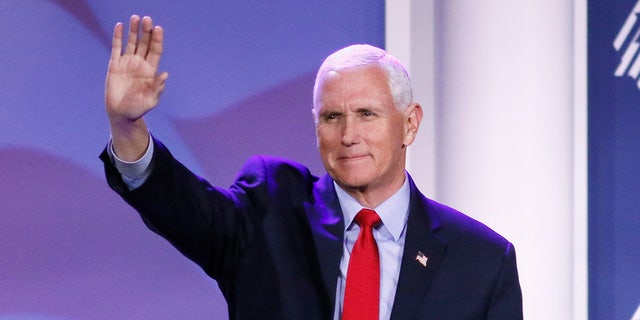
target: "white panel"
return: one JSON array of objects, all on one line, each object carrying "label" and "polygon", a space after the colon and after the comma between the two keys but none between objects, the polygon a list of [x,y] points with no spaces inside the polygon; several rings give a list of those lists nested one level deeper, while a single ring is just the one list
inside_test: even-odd
[{"label": "white panel", "polygon": [[386,49],[403,63],[411,75],[414,92],[414,100],[420,103],[424,111],[424,116],[419,133],[413,145],[409,147],[408,152],[407,167],[418,187],[423,193],[433,198],[437,197],[436,193],[435,148],[436,135],[435,126],[435,118],[434,64],[434,16],[433,12],[434,0],[422,0],[418,1],[404,0],[387,1],[386,8]]},{"label": "white panel", "polygon": [[587,147],[588,143],[587,126],[588,105],[587,94],[587,0],[575,0],[574,5],[574,136],[574,178],[573,190],[574,194],[573,223],[573,272],[573,320],[588,319],[588,187],[588,160]]},{"label": "white panel", "polygon": [[572,26],[573,12],[570,3],[563,1],[476,1],[450,0],[436,3],[436,12],[440,18],[436,27],[436,62],[440,70],[436,83],[438,110],[437,170],[440,178],[436,183],[440,200],[455,207],[484,222],[511,240],[516,246],[524,298],[525,319],[572,319],[572,225],[573,105]]},{"label": "white panel", "polygon": [[515,1],[498,0],[464,1],[403,0],[387,2],[387,49],[408,65],[413,78],[416,98],[425,108],[425,117],[418,140],[409,150],[409,170],[422,190],[433,198],[453,206],[484,222],[516,244],[525,307],[525,319],[587,319],[587,270],[586,35],[586,0],[570,1]]}]

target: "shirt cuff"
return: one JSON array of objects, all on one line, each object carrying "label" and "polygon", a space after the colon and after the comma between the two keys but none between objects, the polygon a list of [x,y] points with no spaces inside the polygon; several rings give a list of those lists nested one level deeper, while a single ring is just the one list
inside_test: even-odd
[{"label": "shirt cuff", "polygon": [[133,190],[143,184],[151,173],[154,148],[154,146],[152,138],[150,134],[149,143],[143,156],[138,160],[131,162],[125,161],[117,157],[117,156],[113,148],[112,140],[110,139],[107,150],[110,157],[115,167],[121,175],[123,180],[130,190]]}]

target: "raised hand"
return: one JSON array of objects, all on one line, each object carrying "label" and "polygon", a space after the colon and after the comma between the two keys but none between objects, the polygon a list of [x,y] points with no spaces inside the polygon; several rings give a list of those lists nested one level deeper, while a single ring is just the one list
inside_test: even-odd
[{"label": "raised hand", "polygon": [[123,23],[117,23],[114,30],[111,55],[106,79],[105,92],[105,102],[111,128],[113,146],[117,156],[123,160],[130,161],[138,159],[145,151],[149,142],[149,136],[143,115],[155,107],[164,88],[168,73],[157,74],[158,67],[163,49],[163,29],[158,26],[154,26],[150,17],[141,18],[135,15],[131,17],[128,39],[124,52],[122,52],[123,36]]},{"label": "raised hand", "polygon": [[124,53],[122,53],[123,33],[123,24],[119,23],[115,26],[112,44],[112,50],[106,79],[105,98],[107,111],[110,117],[123,117],[132,121],[136,120],[155,107],[164,88],[168,73],[157,74],[158,67],[163,48],[163,29],[158,26],[154,27],[150,17],[140,18],[135,15],[131,17],[128,39]]}]

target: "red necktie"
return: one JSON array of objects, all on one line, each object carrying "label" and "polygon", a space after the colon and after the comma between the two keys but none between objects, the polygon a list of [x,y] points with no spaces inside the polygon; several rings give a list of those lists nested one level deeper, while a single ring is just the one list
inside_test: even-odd
[{"label": "red necktie", "polygon": [[380,265],[378,249],[372,231],[377,225],[381,223],[381,220],[375,211],[368,209],[363,209],[355,216],[355,221],[361,228],[357,239],[352,250],[348,267],[342,319],[345,320],[379,320],[380,277]]}]

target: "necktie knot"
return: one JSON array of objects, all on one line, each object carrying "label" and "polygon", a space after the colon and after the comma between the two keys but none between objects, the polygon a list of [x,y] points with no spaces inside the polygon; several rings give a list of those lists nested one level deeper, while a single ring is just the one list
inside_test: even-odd
[{"label": "necktie knot", "polygon": [[373,210],[364,208],[365,209],[360,210],[354,219],[357,224],[362,228],[367,227],[375,228],[376,227],[381,223],[381,220],[377,213]]}]

